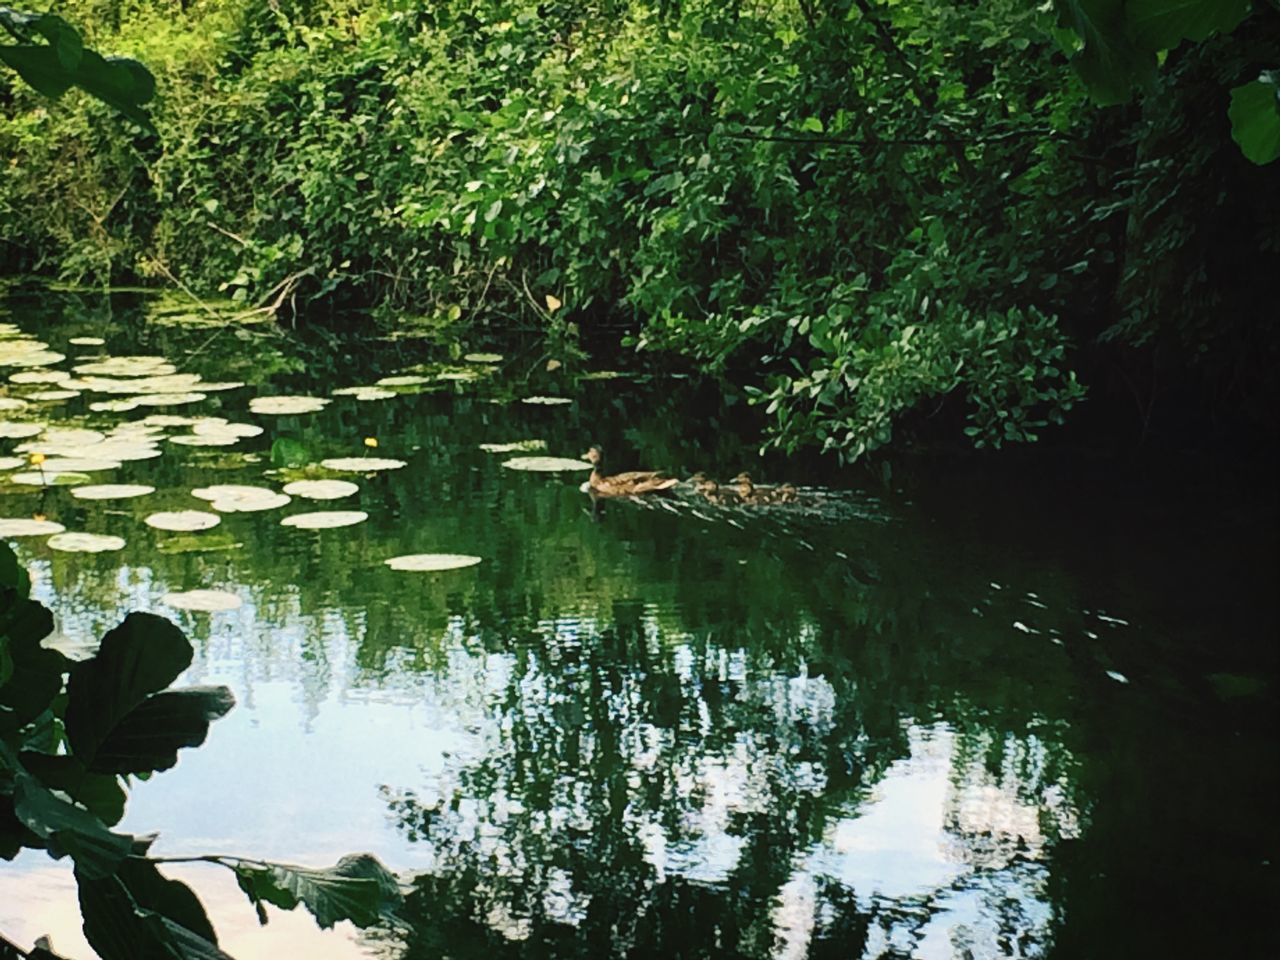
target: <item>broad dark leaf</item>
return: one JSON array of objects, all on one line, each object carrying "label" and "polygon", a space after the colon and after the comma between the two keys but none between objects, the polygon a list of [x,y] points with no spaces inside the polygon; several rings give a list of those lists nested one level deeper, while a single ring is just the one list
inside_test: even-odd
[{"label": "broad dark leaf", "polygon": [[126,793],[118,777],[112,774],[98,774],[87,771],[82,763],[74,756],[25,751],[19,757],[24,768],[49,788],[62,791],[81,804],[109,826],[118,823],[125,811]]},{"label": "broad dark leaf", "polygon": [[371,854],[345,856],[333,868],[313,869],[285,864],[253,865],[241,862],[235,868],[239,884],[255,905],[263,901],[284,909],[294,909],[300,902],[308,909],[322,928],[328,928],[338,921],[349,920],[362,929],[382,920],[393,919],[402,897],[396,878]]},{"label": "broad dark leaf", "polygon": [[75,83],[72,74],[61,64],[55,48],[42,44],[0,46],[0,60],[12,68],[33,88],[43,95],[57,99]]},{"label": "broad dark leaf", "polygon": [[41,641],[52,631],[53,623],[50,612],[37,602],[23,599],[12,602],[0,612],[0,634],[7,636],[6,652],[10,666],[8,680],[0,685],[0,729],[14,730],[38,717],[61,690],[63,673],[69,663],[62,654],[42,646]]},{"label": "broad dark leaf", "polygon": [[66,21],[53,13],[46,13],[35,18],[32,23],[33,29],[47,39],[55,51],[63,68],[73,72],[79,66],[83,52],[83,43],[79,33]]},{"label": "broad dark leaf", "polygon": [[1171,49],[1184,40],[1203,41],[1216,32],[1228,32],[1236,27],[1248,13],[1251,5],[1250,0],[1126,0],[1125,11],[1134,37],[1144,48],[1154,51]]},{"label": "broad dark leaf", "polygon": [[123,719],[150,695],[164,689],[191,663],[191,646],[180,630],[168,620],[151,614],[132,613],[118,626],[105,634],[97,655],[72,667],[68,687],[69,700],[66,712],[67,732],[73,752],[92,769],[92,761],[103,741],[110,736]]},{"label": "broad dark leaf", "polygon": [[1253,82],[1232,89],[1229,112],[1232,129],[1232,136],[1248,159],[1259,165],[1273,162],[1280,157],[1280,73],[1272,72]]},{"label": "broad dark leaf", "polygon": [[1072,28],[1084,45],[1072,59],[1072,63],[1094,99],[1102,104],[1116,104],[1128,100],[1134,87],[1149,83],[1155,77],[1156,61],[1154,50],[1142,46],[1131,34],[1122,0],[1058,0],[1059,21],[1064,26]]},{"label": "broad dark leaf", "polygon": [[136,857],[125,860],[117,874],[138,907],[166,917],[187,930],[212,943],[217,944],[216,935],[201,902],[191,888],[181,882],[164,876],[151,860]]},{"label": "broad dark leaf", "polygon": [[[216,944],[180,923],[173,914],[150,909],[143,903],[153,891],[151,880],[144,880],[138,890],[121,875],[95,879],[77,871],[76,876],[86,939],[103,960],[232,960]],[[183,894],[174,894],[171,887],[161,900],[189,919],[193,919]],[[207,919],[197,904],[202,927],[208,929]],[[195,897],[184,885],[178,884],[190,897]],[[160,883],[173,883],[161,877]]]},{"label": "broad dark leaf", "polygon": [[[0,609],[4,609],[16,599],[26,599],[29,595],[30,583],[29,576],[7,543],[0,541]],[[14,591],[11,595],[3,591]]]},{"label": "broad dark leaf", "polygon": [[230,690],[223,686],[200,686],[168,691],[149,697],[122,719],[99,745],[89,767],[96,772],[135,773],[168,769],[176,763],[178,749],[200,745],[205,740],[210,722],[224,715],[234,706],[235,700]]},{"label": "broad dark leaf", "polygon": [[133,850],[134,838],[129,835],[112,832],[93,814],[54,794],[25,771],[15,778],[14,809],[19,821],[48,844],[49,851],[55,856],[70,855],[75,861],[77,870],[92,879],[110,875]]}]

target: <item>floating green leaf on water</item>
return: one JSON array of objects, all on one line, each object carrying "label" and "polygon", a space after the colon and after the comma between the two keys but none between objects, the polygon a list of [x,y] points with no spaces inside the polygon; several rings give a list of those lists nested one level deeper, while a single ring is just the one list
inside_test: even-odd
[{"label": "floating green leaf on water", "polygon": [[216,485],[192,490],[192,495],[210,502],[213,509],[223,513],[236,512],[254,512],[279,508],[291,502],[291,497],[267,488],[245,485]]},{"label": "floating green leaf on water", "polygon": [[342,498],[356,494],[359,490],[359,486],[352,482],[340,480],[299,480],[287,484],[282,488],[284,493],[306,499],[321,500],[330,500]]},{"label": "floating green leaf on water", "polygon": [[528,456],[524,457],[514,457],[501,463],[504,468],[520,471],[539,472],[558,472],[575,470],[590,469],[592,464],[584,460],[545,456]]},{"label": "floating green leaf on water", "polygon": [[217,418],[210,418],[197,423],[192,427],[195,434],[208,436],[215,435],[227,435],[239,438],[250,438],[259,436],[264,433],[264,428],[251,424],[230,422]]},{"label": "floating green leaf on water", "polygon": [[183,435],[172,436],[168,438],[168,442],[179,445],[202,447],[231,446],[239,442],[241,438],[233,435],[204,435],[192,433]]},{"label": "floating green leaf on water", "polygon": [[0,470],[5,470],[18,469],[27,466],[29,462],[26,458],[20,457],[0,457]]},{"label": "floating green leaf on water", "polygon": [[549,396],[533,396],[531,397],[523,398],[521,402],[528,405],[537,405],[548,406],[573,404],[572,398]]},{"label": "floating green leaf on water", "polygon": [[157,512],[146,517],[144,521],[147,525],[160,530],[179,532],[191,532],[209,529],[221,523],[221,518],[215,514],[193,510]]},{"label": "floating green leaf on water", "polygon": [[169,393],[147,394],[127,398],[129,402],[139,406],[161,407],[185,405],[202,401],[208,398],[206,394],[197,392],[189,393]]},{"label": "floating green leaf on water", "polygon": [[625,375],[621,372],[612,370],[590,371],[579,375],[578,379],[585,381],[600,381],[616,379]]},{"label": "floating green leaf on water", "polygon": [[77,499],[92,500],[104,500],[127,499],[148,495],[155,492],[155,488],[147,485],[131,484],[101,484],[99,485],[78,486],[71,490],[71,495]]},{"label": "floating green leaf on water", "polygon": [[61,370],[27,370],[10,375],[9,382],[16,384],[42,384],[59,383],[71,379],[71,373]]},{"label": "floating green leaf on water", "polygon": [[296,395],[294,396],[261,396],[252,398],[249,403],[249,408],[253,413],[276,415],[293,415],[317,412],[330,403],[330,399]]},{"label": "floating green leaf on water", "polygon": [[78,472],[29,471],[15,474],[10,477],[10,482],[18,485],[44,487],[59,486],[71,486],[79,484],[88,483],[92,478],[86,474]]},{"label": "floating green leaf on water", "polygon": [[7,439],[18,439],[36,436],[42,432],[44,428],[41,424],[22,423],[11,421],[0,421],[0,438]]},{"label": "floating green leaf on water", "polygon": [[70,389],[55,389],[34,392],[28,395],[28,399],[43,402],[59,402],[74,398],[80,395],[78,390]]},{"label": "floating green leaf on water", "polygon": [[177,534],[160,539],[155,547],[159,553],[173,555],[199,553],[226,552],[242,548],[243,544],[230,535],[220,532],[201,532],[194,534]]},{"label": "floating green leaf on water", "polygon": [[65,529],[64,525],[48,520],[39,520],[32,518],[1,518],[0,523],[0,538],[35,536],[44,536],[62,533]]},{"label": "floating green leaf on water", "polygon": [[46,473],[90,473],[118,469],[121,465],[120,461],[103,458],[79,457],[58,457],[48,457],[40,466],[42,471]]},{"label": "floating green leaf on water", "polygon": [[281,525],[303,529],[325,529],[349,526],[368,520],[368,514],[363,511],[315,511],[306,513],[296,514],[285,518],[281,521]]},{"label": "floating green leaf on water", "polygon": [[4,397],[0,397],[0,411],[12,411],[25,409],[30,406],[29,402],[20,398]]},{"label": "floating green leaf on water", "polygon": [[350,387],[333,390],[333,396],[352,396],[355,400],[364,402],[390,399],[400,396],[396,391],[377,387]]},{"label": "floating green leaf on water", "polygon": [[169,414],[151,414],[139,421],[141,425],[149,427],[167,428],[172,427],[193,427],[201,422],[203,418]]},{"label": "floating green leaf on water", "polygon": [[406,461],[387,458],[365,457],[328,458],[321,461],[321,466],[327,469],[342,472],[374,472],[404,468]]},{"label": "floating green leaf on water", "polygon": [[68,342],[72,345],[81,346],[102,346],[106,342],[103,338],[90,336],[83,336],[70,338]]},{"label": "floating green leaf on water", "polygon": [[243,604],[241,598],[235,594],[226,591],[203,589],[181,592],[171,592],[161,598],[160,603],[180,609],[196,612],[224,612],[240,608]]},{"label": "floating green leaf on water", "polygon": [[399,375],[382,378],[375,382],[375,387],[402,387],[422,385],[432,382],[433,378],[420,375]]},{"label": "floating green leaf on water", "polygon": [[109,400],[107,401],[97,401],[89,403],[89,409],[94,412],[127,412],[137,409],[137,404],[130,400]]},{"label": "floating green leaf on water", "polygon": [[482,558],[477,556],[450,554],[413,554],[394,557],[383,562],[394,570],[418,572],[438,572],[459,569],[477,565],[482,562]]},{"label": "floating green leaf on water", "polygon": [[547,449],[547,441],[539,439],[530,439],[506,443],[487,443],[479,445],[479,449],[485,452],[499,454],[534,452]]},{"label": "floating green leaf on water", "polygon": [[72,552],[95,553],[119,550],[125,546],[125,540],[118,536],[76,532],[66,532],[56,534],[48,539],[47,544],[51,549],[64,552]]},{"label": "floating green leaf on water", "polygon": [[88,376],[119,377],[143,377],[171,375],[178,371],[173,364],[161,357],[151,356],[120,356],[76,365],[72,368],[75,373]]},{"label": "floating green leaf on water", "polygon": [[503,354],[478,352],[465,354],[462,359],[467,363],[490,364],[500,363],[504,359]]}]

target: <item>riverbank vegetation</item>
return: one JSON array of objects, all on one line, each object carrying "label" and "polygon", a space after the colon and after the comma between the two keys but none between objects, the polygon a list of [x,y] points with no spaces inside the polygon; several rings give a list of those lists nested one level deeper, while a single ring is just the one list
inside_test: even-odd
[{"label": "riverbank vegetation", "polygon": [[100,101],[72,95],[52,104],[16,83],[0,93],[0,239],[8,271],[50,271],[77,282],[172,284],[203,298],[228,297],[302,322],[362,309],[379,330],[538,328],[568,365],[589,349],[622,344],[716,376],[767,411],[767,441],[789,451],[812,446],[852,460],[903,437],[994,445],[1037,438],[1084,407],[1138,435],[1171,411],[1202,422],[1261,419],[1274,402],[1275,330],[1261,320],[1280,257],[1280,168],[1267,160],[1280,14],[1267,4],[1202,4],[1196,23],[1165,16],[1120,25],[1104,5],[868,3],[549,2],[489,0],[483,4],[266,0],[207,2],[71,0],[60,8],[99,48],[138,57],[157,75],[150,128],[130,125]]}]

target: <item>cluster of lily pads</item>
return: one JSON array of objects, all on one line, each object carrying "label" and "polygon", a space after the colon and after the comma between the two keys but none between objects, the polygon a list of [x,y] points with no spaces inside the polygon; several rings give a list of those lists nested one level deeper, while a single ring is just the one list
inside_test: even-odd
[{"label": "cluster of lily pads", "polygon": [[[49,425],[30,416],[53,405],[84,396],[90,413],[105,415],[150,409],[161,410],[201,403],[212,393],[242,389],[244,382],[208,382],[198,374],[180,372],[175,364],[159,356],[107,356],[102,337],[73,337],[67,343],[88,352],[61,370],[67,356],[10,324],[0,323],[0,369],[11,368],[7,385],[0,392],[0,439],[16,441],[11,456],[0,456],[0,470],[11,470],[6,484],[39,488],[66,487],[72,497],[87,501],[119,501],[155,495],[155,488],[146,484],[95,482],[95,475],[118,469],[125,463],[161,457],[166,444],[191,447],[229,447],[265,432],[263,427],[215,416],[188,416],[162,411],[107,427]],[[292,500],[335,501],[356,495],[361,487],[348,480],[310,476],[284,484],[280,490],[248,484],[223,484],[193,489],[189,494],[204,504],[152,512],[142,519],[148,527],[163,532],[197,534],[220,525],[224,514],[269,511],[287,506]],[[412,368],[369,385],[338,388],[331,395],[362,401],[388,400],[442,381],[473,381],[490,375],[503,358],[496,354],[467,354],[462,365],[436,365],[437,369]],[[126,540],[118,535],[66,530],[63,525],[39,514],[32,517],[0,518],[0,538],[43,537],[53,551],[95,553],[123,549]],[[332,402],[331,396],[256,396],[247,402],[249,412],[262,416],[293,416],[319,412]],[[363,510],[316,510],[284,516],[281,525],[314,531],[350,526],[369,519]],[[477,565],[481,557],[451,554],[413,554],[386,559],[389,568],[406,571],[441,571]],[[162,601],[178,608],[210,611],[235,609],[241,602],[236,595],[214,589],[169,593]],[[405,466],[404,460],[367,456],[321,459],[318,470],[368,475]],[[580,469],[589,465],[561,458],[530,456],[509,459],[503,466],[527,470]],[[525,441],[487,447],[494,452],[528,452],[546,448],[542,441]],[[546,406],[571,403],[567,397],[524,397],[524,403]]]}]

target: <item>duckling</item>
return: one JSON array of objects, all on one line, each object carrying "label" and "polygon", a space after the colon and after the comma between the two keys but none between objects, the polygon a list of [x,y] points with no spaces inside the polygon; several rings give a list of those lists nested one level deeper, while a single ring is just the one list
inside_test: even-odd
[{"label": "duckling", "polygon": [[713,503],[719,503],[722,499],[719,484],[704,473],[700,471],[691,476],[688,482],[692,486],[694,493]]},{"label": "duckling", "polygon": [[748,473],[744,471],[735,476],[731,481],[734,485],[734,492],[741,503],[753,505],[783,503],[793,503],[798,497],[798,490],[789,482],[778,486],[755,486]]},{"label": "duckling", "polygon": [[610,475],[604,473],[604,454],[601,446],[594,444],[584,456],[593,466],[588,482],[588,491],[600,497],[609,497],[632,496],[668,490],[680,483],[679,479],[666,477],[657,471],[633,471]]}]

